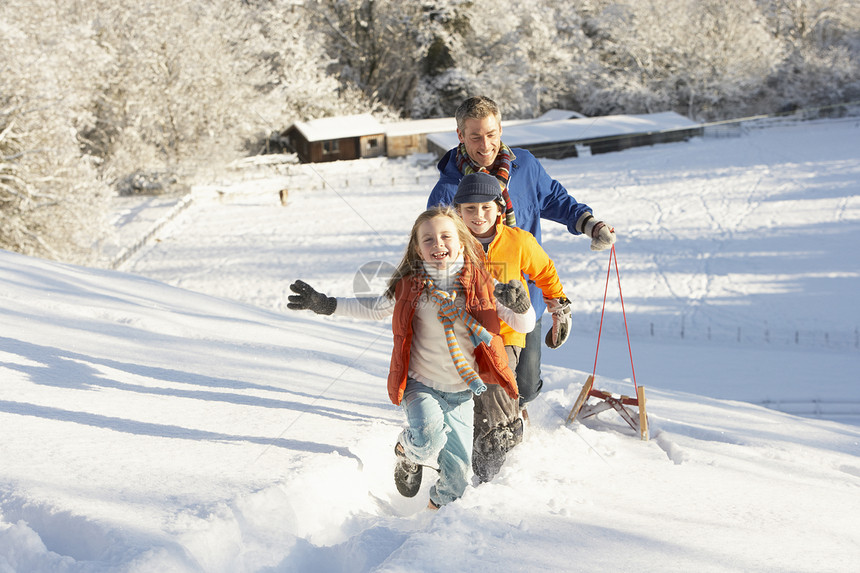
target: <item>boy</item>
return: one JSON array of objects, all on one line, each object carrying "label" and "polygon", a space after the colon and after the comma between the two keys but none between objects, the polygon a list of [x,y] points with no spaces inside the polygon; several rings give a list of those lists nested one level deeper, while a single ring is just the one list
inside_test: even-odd
[{"label": "boy", "polygon": [[[571,321],[570,303],[563,291],[562,286],[552,261],[531,233],[515,227],[506,226],[501,218],[505,208],[501,187],[496,177],[486,173],[478,172],[465,175],[457,187],[452,203],[472,234],[482,245],[487,257],[487,266],[492,276],[501,283],[519,281],[527,291],[528,287],[524,274],[542,291],[547,307],[556,317],[552,331],[547,334],[547,345],[555,349],[563,344],[569,334]],[[482,481],[489,481],[498,472],[509,450],[522,440],[523,426],[519,413],[519,403],[495,388],[490,388],[475,399],[474,417],[473,472]],[[506,346],[510,368],[515,369],[527,336],[501,323],[500,334]],[[499,301],[509,306],[513,301]]]}]

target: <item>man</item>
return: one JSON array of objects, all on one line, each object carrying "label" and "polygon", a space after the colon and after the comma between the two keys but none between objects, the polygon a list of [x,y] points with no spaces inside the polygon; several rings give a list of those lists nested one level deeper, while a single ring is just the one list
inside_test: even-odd
[{"label": "man", "polygon": [[[507,147],[502,141],[501,115],[498,107],[490,98],[479,96],[467,99],[458,108],[455,115],[459,146],[448,151],[438,163],[440,177],[428,200],[428,206],[451,203],[460,181],[465,175],[475,172],[486,172],[496,176],[506,202],[505,223],[527,230],[541,242],[540,218],[544,218],[563,224],[574,235],[584,234],[592,239],[591,249],[597,251],[609,248],[616,240],[614,229],[594,217],[590,206],[576,201],[559,182],[551,178],[536,158],[525,149]],[[571,321],[569,302],[566,298],[544,300],[540,290],[529,280],[529,293],[537,318],[537,326],[528,334],[516,371],[521,407],[536,397],[543,385],[540,378],[541,336],[541,317],[544,310],[549,310],[553,316],[553,327],[546,337],[547,345],[555,349],[565,342],[569,334]]]}]

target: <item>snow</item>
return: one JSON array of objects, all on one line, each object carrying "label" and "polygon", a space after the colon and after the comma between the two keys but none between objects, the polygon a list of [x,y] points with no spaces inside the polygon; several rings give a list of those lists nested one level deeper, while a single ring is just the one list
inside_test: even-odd
[{"label": "snow", "polygon": [[[349,295],[360,287],[356,273],[399,261],[413,217],[422,210],[435,176],[430,158],[376,159],[291,168],[276,175],[263,166],[195,190],[192,203],[116,271],[77,267],[0,251],[0,381],[0,461],[0,572],[584,571],[850,571],[860,559],[860,347],[859,162],[860,125],[854,120],[775,125],[730,139],[704,139],[545,163],[549,171],[618,230],[617,257],[636,379],[647,395],[652,440],[644,442],[613,412],[566,426],[568,412],[592,369],[610,254],[589,252],[588,241],[546,221],[544,242],[574,303],[574,337],[558,351],[544,349],[544,392],[529,408],[528,434],[492,483],[468,488],[463,498],[434,513],[425,509],[431,474],[415,499],[400,498],[392,484],[392,448],[404,416],[387,399],[385,385],[390,349],[390,326],[288,311],[284,306],[288,284],[298,277],[331,295]],[[634,382],[613,266],[596,368],[598,389],[630,395]],[[129,245],[170,208],[165,199],[128,198],[116,219]],[[281,207],[277,190],[289,186],[289,204]]]}]

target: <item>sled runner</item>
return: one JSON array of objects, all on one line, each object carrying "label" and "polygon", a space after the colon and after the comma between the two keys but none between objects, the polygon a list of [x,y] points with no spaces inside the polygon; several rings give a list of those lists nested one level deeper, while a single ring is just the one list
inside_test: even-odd
[{"label": "sled runner", "polygon": [[[644,387],[638,386],[636,390],[637,397],[635,398],[623,395],[617,396],[605,391],[594,389],[594,376],[589,376],[578,397],[567,419],[567,424],[576,419],[584,419],[594,416],[603,411],[611,409],[615,409],[622,418],[636,431],[640,434],[641,439],[645,441],[649,440],[649,434],[644,392]],[[587,400],[593,397],[601,401],[591,404],[586,404]],[[637,412],[626,406],[633,406],[637,408]]]}]

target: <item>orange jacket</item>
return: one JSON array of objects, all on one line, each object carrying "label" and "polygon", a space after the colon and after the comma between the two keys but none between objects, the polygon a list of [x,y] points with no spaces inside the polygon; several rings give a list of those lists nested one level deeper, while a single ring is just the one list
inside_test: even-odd
[{"label": "orange jacket", "polygon": [[[504,342],[498,334],[500,325],[496,309],[492,281],[484,269],[477,269],[467,261],[458,280],[463,286],[466,299],[465,308],[479,323],[493,335],[490,346],[482,343],[474,349],[478,373],[485,383],[499,384],[513,400],[519,397],[515,377],[508,365]],[[407,381],[413,331],[412,322],[419,297],[424,289],[421,281],[414,276],[407,276],[399,281],[395,289],[395,304],[392,320],[392,326],[394,342],[388,379],[388,393],[393,404],[399,405],[402,399]]]},{"label": "orange jacket", "polygon": [[[496,234],[487,251],[487,266],[493,277],[500,282],[506,283],[513,279],[519,279],[528,291],[528,286],[524,274],[542,291],[544,298],[559,298],[565,296],[553,262],[532,234],[522,229],[505,225],[499,216],[496,226]],[[526,334],[517,332],[502,321],[500,333],[506,345],[524,347]]]}]

